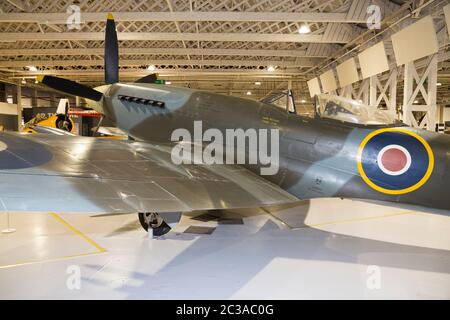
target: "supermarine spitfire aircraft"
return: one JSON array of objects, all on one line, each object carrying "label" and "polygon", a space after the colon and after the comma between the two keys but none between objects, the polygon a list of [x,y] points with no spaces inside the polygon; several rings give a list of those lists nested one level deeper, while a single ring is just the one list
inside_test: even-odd
[{"label": "supermarine spitfire aircraft", "polygon": [[[170,231],[167,221],[185,211],[259,207],[321,197],[337,197],[403,203],[450,210],[450,137],[405,126],[384,113],[354,101],[334,96],[321,95],[316,98],[316,116],[312,118],[290,113],[273,105],[255,101],[155,83],[155,76],[151,75],[132,83],[119,83],[118,44],[113,17],[109,14],[106,27],[105,50],[105,85],[93,89],[75,82],[51,76],[43,76],[39,81],[54,89],[86,98],[91,107],[109,119],[134,139],[127,141],[104,140],[87,137],[8,133],[0,134],[0,198],[3,211],[44,211],[118,214],[136,212],[144,229],[152,229],[155,236]],[[196,121],[202,121],[203,130],[212,129],[225,134],[226,129],[279,130],[279,156],[276,160],[278,169],[275,174],[261,175],[262,164],[246,162],[234,164],[174,163],[171,154],[174,147],[186,141],[172,141],[172,132],[181,128],[193,133]],[[247,155],[252,147],[247,144],[245,151]]]}]

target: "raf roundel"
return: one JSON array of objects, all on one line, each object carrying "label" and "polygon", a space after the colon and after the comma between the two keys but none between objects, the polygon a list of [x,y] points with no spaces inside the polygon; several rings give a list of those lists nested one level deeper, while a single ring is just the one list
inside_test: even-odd
[{"label": "raf roundel", "polygon": [[357,158],[358,170],[363,179],[369,186],[378,191],[384,193],[397,195],[411,192],[421,187],[428,179],[433,171],[434,163],[434,158],[432,150],[428,143],[420,136],[413,132],[400,128],[386,128],[377,130],[368,135],[362,142],[359,149]]}]

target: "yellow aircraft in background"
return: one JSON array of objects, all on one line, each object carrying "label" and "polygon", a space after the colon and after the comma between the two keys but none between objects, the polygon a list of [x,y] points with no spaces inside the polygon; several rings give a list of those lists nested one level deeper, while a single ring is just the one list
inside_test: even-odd
[{"label": "yellow aircraft in background", "polygon": [[35,133],[45,131],[49,131],[46,129],[58,129],[58,131],[64,131],[70,133],[75,134],[75,126],[73,121],[69,115],[69,105],[67,99],[61,99],[60,101],[55,115],[49,116],[43,113],[38,114],[24,125],[22,132],[31,133]]},{"label": "yellow aircraft in background", "polygon": [[[49,116],[44,113],[39,113],[32,119],[25,124],[21,132],[30,133],[49,133],[61,135],[77,135],[77,132],[75,124],[69,113],[69,105],[67,99],[61,99],[60,101],[55,115]],[[98,138],[106,138],[120,140],[127,140],[128,136],[121,130],[115,127],[100,126],[92,129],[93,135]]]}]

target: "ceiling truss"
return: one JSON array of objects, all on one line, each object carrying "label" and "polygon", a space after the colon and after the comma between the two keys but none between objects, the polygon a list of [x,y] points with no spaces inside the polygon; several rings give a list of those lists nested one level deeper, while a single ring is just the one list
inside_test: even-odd
[{"label": "ceiling truss", "polygon": [[[138,0],[119,1],[115,0],[93,1],[89,0],[67,1],[39,0],[8,0],[0,2],[0,76],[15,81],[25,78],[30,80],[38,74],[54,74],[94,85],[103,84],[103,44],[106,13],[114,12],[120,44],[121,80],[132,81],[151,72],[146,69],[149,64],[155,65],[159,74],[177,84],[229,94],[244,95],[251,90],[253,98],[259,98],[280,87],[280,82],[293,81],[293,88],[301,91],[301,99],[307,99],[306,87],[307,71],[338,52],[348,43],[368,30],[366,25],[367,15],[365,0],[157,0],[150,1]],[[68,14],[66,10],[72,3],[80,7],[80,29],[70,29],[67,24]],[[375,0],[385,14],[395,12],[404,1]],[[312,32],[300,35],[298,30],[305,22]],[[29,71],[29,66],[36,66],[39,71]],[[274,66],[275,72],[266,71],[268,66]]]}]

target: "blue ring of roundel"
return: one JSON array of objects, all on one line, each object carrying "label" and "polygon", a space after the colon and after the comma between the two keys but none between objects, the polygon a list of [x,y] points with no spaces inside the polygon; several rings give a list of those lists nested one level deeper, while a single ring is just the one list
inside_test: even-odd
[{"label": "blue ring of roundel", "polygon": [[7,148],[6,150],[0,151],[0,170],[9,169],[23,169],[42,165],[50,161],[53,157],[52,152],[46,148],[43,144],[37,143],[26,138],[7,134],[3,134],[0,138],[0,142],[6,144]]},{"label": "blue ring of roundel", "polygon": [[[382,132],[369,140],[365,146],[361,156],[361,161],[362,167],[366,175],[372,182],[380,187],[391,190],[400,190],[408,188],[418,183],[425,175],[429,166],[429,157],[427,151],[421,142],[413,136],[399,132]],[[377,157],[382,148],[393,144],[400,145],[410,152],[411,158],[411,167],[404,173],[397,176],[392,176],[383,172],[378,165],[377,161]]]}]

